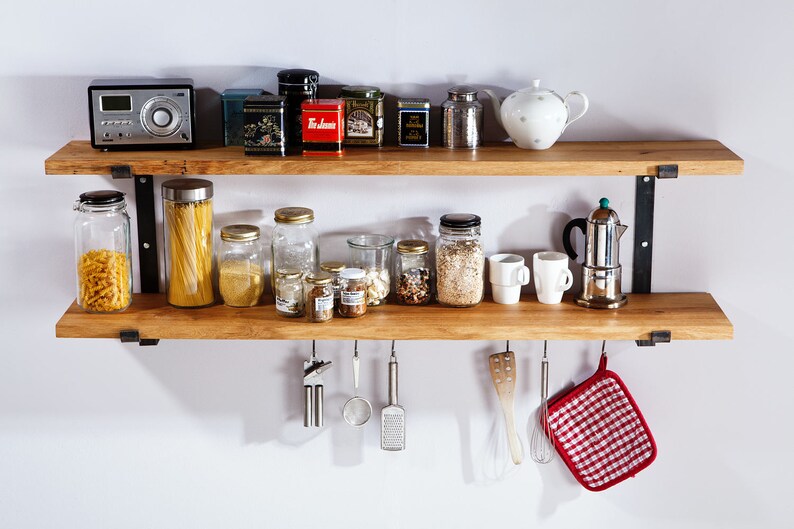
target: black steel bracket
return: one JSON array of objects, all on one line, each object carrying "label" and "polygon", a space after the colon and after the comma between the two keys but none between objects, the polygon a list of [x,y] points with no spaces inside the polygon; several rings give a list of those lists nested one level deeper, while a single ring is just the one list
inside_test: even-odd
[{"label": "black steel bracket", "polygon": [[160,339],[141,339],[140,336],[139,331],[135,330],[121,330],[120,333],[120,341],[123,343],[133,343],[137,342],[141,346],[151,346],[158,345]]},{"label": "black steel bracket", "polygon": [[637,346],[654,346],[658,343],[671,343],[671,331],[665,330],[661,330],[659,331],[652,331],[651,334],[650,340],[635,340]]},{"label": "black steel bracket", "polygon": [[157,248],[154,189],[154,178],[150,175],[133,175],[130,166],[126,165],[111,166],[111,177],[115,179],[134,178],[138,243],[139,267],[141,292],[146,293],[159,293],[159,272]]}]

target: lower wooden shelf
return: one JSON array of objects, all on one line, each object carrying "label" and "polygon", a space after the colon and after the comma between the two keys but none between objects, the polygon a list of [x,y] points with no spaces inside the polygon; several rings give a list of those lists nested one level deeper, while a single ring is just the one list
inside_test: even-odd
[{"label": "lower wooden shelf", "polygon": [[733,338],[733,326],[709,293],[652,293],[648,294],[629,294],[629,304],[618,310],[597,310],[580,308],[569,295],[558,305],[542,305],[532,296],[526,296],[516,305],[500,305],[488,300],[474,308],[456,309],[436,305],[409,307],[390,304],[371,308],[362,319],[335,318],[331,322],[319,324],[277,316],[272,302],[252,308],[236,309],[220,305],[199,309],[177,309],[168,305],[163,294],[135,294],[131,305],[126,311],[115,314],[90,314],[81,310],[74,301],[56,325],[56,336],[63,338],[119,338],[121,330],[137,330],[141,339],[321,340],[575,340],[648,340],[652,331],[670,331],[672,340],[728,340]]}]

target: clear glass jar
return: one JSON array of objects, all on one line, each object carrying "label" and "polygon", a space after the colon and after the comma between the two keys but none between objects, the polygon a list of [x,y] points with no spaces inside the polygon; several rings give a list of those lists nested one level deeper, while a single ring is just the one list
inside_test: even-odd
[{"label": "clear glass jar", "polygon": [[485,256],[480,236],[480,228],[481,220],[479,216],[466,213],[455,213],[442,216],[440,221],[439,236],[436,246],[436,286],[438,303],[453,307],[469,307],[477,305],[483,300]]},{"label": "clear glass jar", "polygon": [[102,190],[82,193],[73,208],[78,212],[74,225],[75,244],[77,304],[85,311],[93,313],[110,313],[123,311],[130,305],[132,298],[132,278],[130,224],[123,192],[111,190]]},{"label": "clear glass jar", "polygon": [[320,270],[330,273],[332,277],[332,282],[334,293],[334,301],[335,309],[339,309],[341,282],[340,273],[346,268],[346,264],[340,261],[325,261],[320,264]]},{"label": "clear glass jar", "polygon": [[396,299],[399,305],[425,305],[429,303],[431,296],[432,280],[428,254],[429,246],[426,241],[411,239],[398,242],[395,260],[395,279]]},{"label": "clear glass jar", "polygon": [[301,207],[287,207],[276,210],[275,215],[276,224],[273,230],[271,245],[271,287],[274,287],[274,271],[281,269],[300,269],[303,275],[316,271],[319,260],[319,236],[314,226],[314,213],[312,209]]},{"label": "clear glass jar", "polygon": [[364,270],[367,280],[367,305],[374,306],[385,303],[390,290],[390,277],[392,249],[394,242],[394,238],[384,235],[368,234],[351,237],[347,240],[349,248],[350,263],[352,267],[360,268]]},{"label": "clear glass jar", "polygon": [[197,308],[211,305],[215,302],[212,278],[213,254],[213,210],[212,206],[213,186],[212,182],[202,179],[186,178],[166,181],[162,185],[166,274],[166,297],[169,304],[182,308]]},{"label": "clear glass jar", "polygon": [[304,315],[305,310],[302,273],[297,269],[280,269],[276,271],[275,288],[275,301],[276,313],[281,316],[288,317],[300,317]]},{"label": "clear glass jar", "polygon": [[264,254],[260,239],[260,229],[256,226],[244,224],[237,224],[224,227],[220,230],[221,246],[218,255],[218,265],[219,291],[224,304],[233,307],[249,307],[257,305],[264,290]]},{"label": "clear glass jar", "polygon": [[334,311],[332,278],[329,273],[320,271],[321,272],[312,272],[306,275],[304,281],[304,296],[306,317],[309,322],[326,322],[332,320]]},{"label": "clear glass jar", "polygon": [[353,318],[364,316],[367,310],[366,296],[367,290],[367,280],[364,270],[357,268],[347,268],[341,272],[341,282],[340,303],[338,308],[340,316]]}]

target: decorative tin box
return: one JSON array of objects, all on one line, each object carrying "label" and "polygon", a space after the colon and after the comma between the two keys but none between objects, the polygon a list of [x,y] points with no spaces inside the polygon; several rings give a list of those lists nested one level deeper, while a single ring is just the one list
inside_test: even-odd
[{"label": "decorative tin box", "polygon": [[286,100],[285,96],[267,95],[249,96],[244,103],[245,128],[244,133],[246,155],[272,155],[285,156],[287,147],[287,141],[285,131],[285,112]]},{"label": "decorative tin box", "polygon": [[429,147],[429,124],[430,100],[425,98],[412,98],[410,99],[400,98],[397,105],[398,111],[398,145],[402,146],[419,147]]},{"label": "decorative tin box", "polygon": [[302,129],[303,155],[334,156],[339,156],[343,155],[344,125],[345,102],[341,99],[309,99],[302,102]]},{"label": "decorative tin box", "polygon": [[244,140],[243,131],[244,123],[244,116],[243,105],[246,97],[254,95],[260,95],[265,92],[260,89],[226,89],[221,95],[221,100],[223,116],[224,134],[224,146],[244,146]]},{"label": "decorative tin box", "polygon": [[378,87],[370,86],[346,86],[341,89],[340,98],[345,100],[345,132],[344,145],[363,145],[379,147],[383,145],[384,114],[383,107],[383,95]]}]

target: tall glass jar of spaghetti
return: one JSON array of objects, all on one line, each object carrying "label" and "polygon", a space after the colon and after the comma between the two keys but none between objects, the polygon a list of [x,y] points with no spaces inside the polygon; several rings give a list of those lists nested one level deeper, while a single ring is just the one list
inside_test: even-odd
[{"label": "tall glass jar of spaghetti", "polygon": [[207,306],[214,303],[214,294],[212,281],[213,245],[213,216],[212,207],[213,183],[203,179],[186,178],[166,181],[162,185],[164,237],[166,272],[166,295],[168,303],[178,308],[194,308]]},{"label": "tall glass jar of spaghetti", "polygon": [[75,235],[77,294],[77,305],[87,312],[96,313],[110,313],[123,311],[130,305],[132,297],[132,281],[130,227],[130,222],[123,193],[112,190],[102,190],[82,193],[73,208],[78,212],[74,227]]}]

